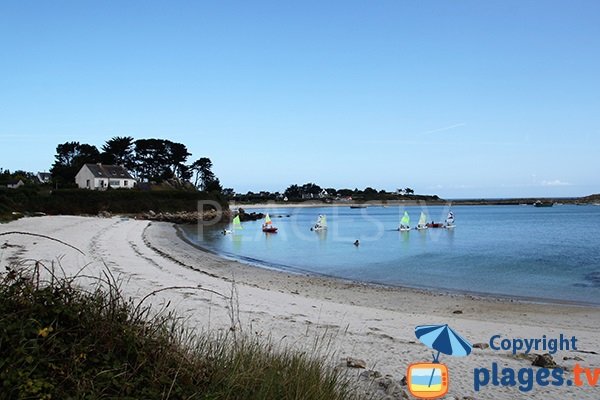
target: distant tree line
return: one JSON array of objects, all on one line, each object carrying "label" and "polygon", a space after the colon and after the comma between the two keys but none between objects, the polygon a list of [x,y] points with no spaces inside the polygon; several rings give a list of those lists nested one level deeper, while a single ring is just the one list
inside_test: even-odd
[{"label": "distant tree line", "polygon": [[414,190],[408,187],[391,192],[384,190],[378,190],[371,187],[367,187],[361,190],[357,188],[353,189],[344,188],[338,189],[330,187],[324,188],[314,183],[306,183],[302,185],[294,184],[287,187],[283,193],[277,192],[262,191],[258,192],[248,192],[244,194],[235,193],[232,189],[224,189],[223,194],[230,199],[243,202],[258,202],[268,200],[279,200],[298,201],[312,199],[317,199],[325,201],[334,200],[349,199],[362,201],[377,200],[391,200],[403,198],[408,198],[414,195]]},{"label": "distant tree line", "polygon": [[0,168],[0,185],[5,185],[10,182],[22,180],[24,184],[29,184],[34,183],[37,179],[33,173],[21,170],[17,170],[13,172]]},{"label": "distant tree line", "polygon": [[54,182],[60,185],[73,183],[76,175],[83,165],[87,163],[98,163],[120,165],[124,167],[138,180],[146,182],[159,182],[174,178],[184,181],[191,181],[199,190],[210,191],[221,191],[222,187],[218,179],[212,171],[213,164],[209,158],[203,157],[188,164],[188,159],[191,155],[184,144],[162,139],[141,139],[135,140],[131,137],[114,137],[110,139],[101,147],[101,151],[95,146],[75,141],[59,144],[56,149],[55,160],[50,170]]}]

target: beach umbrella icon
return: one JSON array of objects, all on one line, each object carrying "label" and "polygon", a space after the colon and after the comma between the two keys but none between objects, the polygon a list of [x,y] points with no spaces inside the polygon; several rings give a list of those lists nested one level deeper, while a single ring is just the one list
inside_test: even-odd
[{"label": "beach umbrella icon", "polygon": [[446,324],[444,325],[422,325],[415,328],[416,337],[424,344],[438,352],[434,357],[434,362],[438,362],[439,355],[441,353],[453,356],[468,356],[472,350],[472,345]]},{"label": "beach umbrella icon", "polygon": [[[446,324],[444,325],[423,325],[415,327],[415,335],[422,343],[436,351],[437,349],[437,355],[433,352],[433,363],[439,363],[439,357],[441,353],[453,356],[466,356],[470,354],[472,350],[472,346],[467,340],[462,337]],[[434,370],[433,369],[429,382],[430,387],[433,378]]]}]

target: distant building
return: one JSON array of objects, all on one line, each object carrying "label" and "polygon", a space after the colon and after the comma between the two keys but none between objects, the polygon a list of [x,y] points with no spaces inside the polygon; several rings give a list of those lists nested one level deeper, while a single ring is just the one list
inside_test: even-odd
[{"label": "distant building", "polygon": [[16,180],[8,181],[6,185],[8,189],[9,188],[15,189],[25,185],[24,182],[20,179],[18,180]]},{"label": "distant building", "polygon": [[38,172],[36,176],[37,179],[40,184],[45,184],[50,182],[51,180],[51,174],[46,172]]},{"label": "distant building", "polygon": [[105,190],[109,188],[117,189],[120,188],[130,189],[135,187],[137,182],[124,167],[114,165],[92,164],[85,164],[77,174],[75,180],[79,188],[95,190]]}]

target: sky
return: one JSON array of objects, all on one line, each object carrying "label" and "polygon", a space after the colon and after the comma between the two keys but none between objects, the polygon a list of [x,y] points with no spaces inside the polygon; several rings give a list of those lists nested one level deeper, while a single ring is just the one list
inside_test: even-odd
[{"label": "sky", "polygon": [[57,144],[74,140],[99,146],[113,136],[168,139],[185,143],[195,159],[209,156],[223,185],[239,191],[282,191],[292,183],[314,182],[324,187],[393,189],[409,187],[422,194],[437,194],[444,198],[547,196],[577,196],[600,192],[600,39],[600,1],[386,1],[95,1],[4,1],[0,3],[0,168],[39,171],[50,169]]}]

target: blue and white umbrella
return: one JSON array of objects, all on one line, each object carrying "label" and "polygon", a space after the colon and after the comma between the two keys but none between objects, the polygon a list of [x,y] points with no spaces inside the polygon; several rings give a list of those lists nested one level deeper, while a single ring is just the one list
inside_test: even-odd
[{"label": "blue and white umbrella", "polygon": [[[416,337],[423,343],[429,347],[438,351],[437,355],[434,354],[434,363],[438,363],[440,353],[442,353],[453,356],[467,356],[472,350],[472,345],[447,325],[447,324],[443,325],[428,325],[416,326],[415,331]],[[435,370],[434,368],[429,381],[429,387],[431,385]]]},{"label": "blue and white umbrella", "polygon": [[472,345],[447,325],[447,324],[443,325],[428,325],[416,326],[415,331],[416,337],[423,343],[429,347],[438,351],[437,356],[434,356],[434,362],[437,362],[440,353],[442,353],[453,356],[467,356],[472,351]]}]

